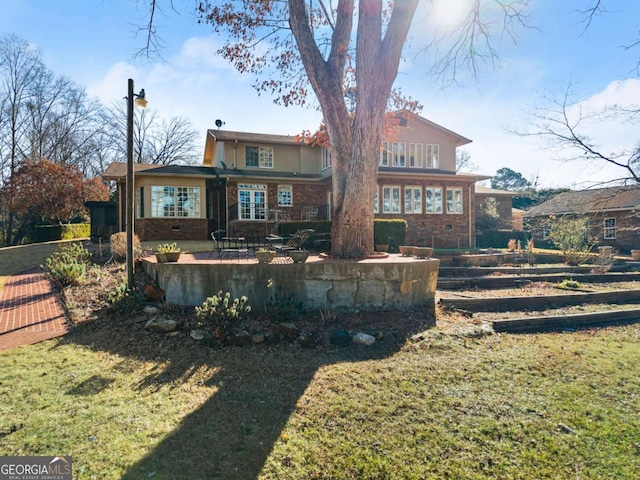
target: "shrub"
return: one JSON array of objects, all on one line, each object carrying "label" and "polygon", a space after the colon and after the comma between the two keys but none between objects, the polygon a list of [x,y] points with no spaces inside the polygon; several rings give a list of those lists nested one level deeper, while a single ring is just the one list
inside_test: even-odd
[{"label": "shrub", "polygon": [[[126,259],[126,246],[127,248],[126,239],[126,232],[120,232],[113,234],[110,238],[110,249],[114,260],[121,261]],[[141,251],[140,246],[140,241],[138,236],[134,234],[134,257],[136,253]]]},{"label": "shrub", "polygon": [[250,311],[251,307],[247,304],[248,298],[244,296],[232,300],[229,292],[223,295],[222,291],[219,291],[217,295],[207,298],[203,303],[201,307],[196,307],[196,316],[213,327],[217,339],[222,340],[232,333]]},{"label": "shrub", "polygon": [[578,265],[584,261],[593,247],[594,243],[588,233],[588,218],[575,218],[567,216],[561,217],[552,217],[549,222],[550,226],[549,240],[560,249],[565,257],[565,262],[570,265]]},{"label": "shrub", "polygon": [[566,279],[558,283],[558,287],[565,289],[577,289],[582,288],[582,284],[579,282],[575,280],[571,279]]},{"label": "shrub", "polygon": [[305,309],[303,304],[293,293],[287,294],[281,286],[275,288],[272,279],[269,279],[267,283],[267,288],[274,289],[273,293],[265,305],[265,311],[278,322],[289,322],[295,320],[305,313]]},{"label": "shrub", "polygon": [[71,285],[78,285],[85,274],[90,257],[90,253],[79,243],[72,243],[67,245],[62,246],[49,257],[46,259],[44,268],[46,273],[46,277],[57,282],[64,287]]},{"label": "shrub", "polygon": [[128,288],[126,283],[123,283],[110,292],[107,297],[107,302],[112,310],[119,312],[133,312],[140,311],[144,303],[143,295],[137,290]]}]

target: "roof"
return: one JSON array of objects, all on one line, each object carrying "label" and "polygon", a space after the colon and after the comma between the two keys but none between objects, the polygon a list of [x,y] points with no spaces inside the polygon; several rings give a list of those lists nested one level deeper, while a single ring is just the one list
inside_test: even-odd
[{"label": "roof", "polygon": [[277,144],[289,144],[294,145],[301,144],[297,136],[255,133],[247,132],[241,132],[221,130],[215,130],[209,129],[206,134],[212,136],[217,141],[230,141],[249,142],[253,142]]},{"label": "roof", "polygon": [[619,186],[606,188],[567,192],[559,194],[545,202],[535,206],[526,211],[525,216],[529,217],[570,214],[580,214],[613,211],[640,209],[640,186]]},{"label": "roof", "polygon": [[[219,177],[219,172],[216,168],[211,167],[176,165],[168,165],[144,164],[134,163],[134,173],[139,173],[143,172],[149,175],[171,175],[212,176]],[[104,180],[118,180],[126,178],[127,170],[127,163],[121,162],[113,162],[106,169],[102,176]]]},{"label": "roof", "polygon": [[503,195],[514,196],[519,193],[500,189],[496,189],[485,187],[476,184],[475,191],[476,194],[487,195],[493,195],[498,196]]},{"label": "roof", "polygon": [[456,142],[456,147],[468,144],[473,141],[440,125],[425,118],[406,109],[396,111],[392,113],[423,124],[443,134],[454,138]]}]

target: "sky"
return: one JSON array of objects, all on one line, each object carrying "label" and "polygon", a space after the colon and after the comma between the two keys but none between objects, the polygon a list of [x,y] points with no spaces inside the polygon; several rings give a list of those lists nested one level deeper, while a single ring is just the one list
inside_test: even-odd
[{"label": "sky", "polygon": [[[634,69],[640,57],[640,47],[624,49],[640,38],[640,2],[633,0],[604,0],[608,10],[586,27],[581,12],[596,0],[530,0],[528,24],[534,28],[518,29],[517,42],[497,37],[495,46],[501,60],[495,68],[482,68],[477,78],[461,73],[454,85],[444,86],[436,82],[429,69],[431,60],[425,55],[405,55],[395,85],[424,106],[421,115],[474,141],[463,148],[469,153],[477,174],[494,175],[499,168],[508,167],[545,188],[565,187],[580,188],[619,177],[622,172],[613,168],[557,160],[561,153],[536,137],[525,137],[512,133],[531,131],[533,116],[545,96],[563,96],[569,82],[581,102],[574,108],[586,111],[594,107],[613,104],[640,105],[640,77]],[[14,32],[41,50],[45,64],[56,74],[69,77],[107,105],[122,101],[127,92],[127,78],[134,78],[137,91],[144,87],[150,107],[163,117],[187,117],[199,135],[199,148],[203,148],[206,130],[215,128],[216,118],[224,121],[224,130],[295,135],[304,130],[315,130],[323,118],[315,107],[279,107],[266,92],[259,95],[252,87],[253,77],[239,73],[215,53],[223,41],[209,26],[197,23],[192,0],[172,0],[177,12],[167,7],[169,0],[163,0],[164,10],[157,15],[157,31],[163,43],[162,58],[136,58],[135,54],[146,42],[140,27],[146,21],[145,0],[1,0],[0,37]],[[469,0],[436,0],[438,17],[426,18],[426,0],[421,1],[407,43],[418,48],[432,28],[446,29]],[[607,151],[633,146],[638,140],[638,126],[623,122],[585,122],[586,131]]]}]

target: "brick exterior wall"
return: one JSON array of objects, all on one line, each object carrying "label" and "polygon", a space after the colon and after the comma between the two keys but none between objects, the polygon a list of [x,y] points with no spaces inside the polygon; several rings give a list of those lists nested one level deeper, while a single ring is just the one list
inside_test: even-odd
[{"label": "brick exterior wall", "polygon": [[141,241],[170,240],[178,241],[181,240],[207,240],[210,238],[208,228],[208,221],[204,219],[174,218],[144,218],[140,219],[136,219],[134,230],[139,237]]},{"label": "brick exterior wall", "polygon": [[[590,215],[589,226],[589,236],[596,242],[598,246],[611,246],[618,251],[626,253],[633,249],[640,249],[640,212],[618,211],[612,212],[599,213]],[[536,217],[527,219],[531,227],[532,234],[535,240],[541,240],[543,231],[542,225],[548,221],[548,217]],[[604,218],[616,218],[616,239],[604,239]]]},{"label": "brick exterior wall", "polygon": [[480,212],[480,208],[488,198],[494,198],[496,202],[496,207],[499,217],[498,221],[499,223],[498,229],[513,229],[512,212],[512,196],[507,196],[475,193],[475,212],[477,217]]}]

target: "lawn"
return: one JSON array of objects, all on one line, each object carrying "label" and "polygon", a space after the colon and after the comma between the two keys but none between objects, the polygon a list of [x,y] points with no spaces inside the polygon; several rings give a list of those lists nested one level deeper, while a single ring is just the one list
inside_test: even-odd
[{"label": "lawn", "polygon": [[94,322],[65,337],[0,354],[0,455],[72,455],[76,479],[446,479],[625,479],[640,477],[640,324],[564,333],[467,337],[434,329],[425,333],[422,340],[386,337],[371,347],[300,349],[289,345],[213,348],[182,338],[171,337],[113,328],[106,322]]}]

